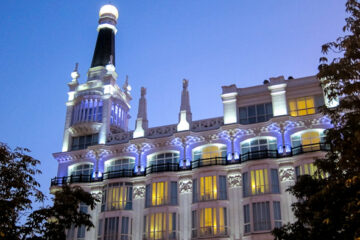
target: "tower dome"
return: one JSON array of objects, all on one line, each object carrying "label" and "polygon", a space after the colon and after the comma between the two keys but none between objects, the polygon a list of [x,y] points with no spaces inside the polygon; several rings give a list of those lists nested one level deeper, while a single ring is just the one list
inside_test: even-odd
[{"label": "tower dome", "polygon": [[99,12],[99,16],[100,18],[105,17],[109,17],[109,15],[111,15],[115,17],[115,20],[119,19],[118,18],[118,13],[119,15],[117,8],[114,6],[109,4],[105,4],[107,5],[102,6]]}]

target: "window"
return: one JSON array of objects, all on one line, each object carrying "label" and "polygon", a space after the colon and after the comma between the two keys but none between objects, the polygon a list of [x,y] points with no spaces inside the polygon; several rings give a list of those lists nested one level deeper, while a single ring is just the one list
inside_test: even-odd
[{"label": "window", "polygon": [[116,240],[118,239],[119,225],[119,217],[113,217],[109,218],[105,218],[104,235],[104,240]]},{"label": "window", "polygon": [[317,107],[321,106],[324,104],[324,100],[322,95],[317,95],[319,96],[311,96],[298,98],[289,100],[290,115],[293,116],[302,116],[316,113],[317,111]]},{"label": "window", "polygon": [[295,173],[297,177],[298,177],[305,174],[308,175],[314,176],[314,172],[315,173],[317,169],[315,165],[312,163],[306,163],[301,166],[297,166],[295,169]]},{"label": "window", "polygon": [[[254,195],[268,193],[270,192],[269,185],[268,170],[266,169],[259,169],[255,170],[251,170],[250,173],[250,183],[249,180],[249,176],[248,172],[243,173],[243,193],[244,197],[246,197],[250,195]],[[274,183],[277,184],[279,183]]]},{"label": "window", "polygon": [[252,203],[253,213],[253,221],[254,231],[261,231],[270,230],[271,228],[270,213],[269,202],[260,202],[256,203]]},{"label": "window", "polygon": [[72,114],[71,125],[82,122],[101,122],[102,120],[102,106],[103,104],[101,99],[93,98],[91,99],[84,99],[80,102],[74,106]]},{"label": "window", "polygon": [[79,164],[81,165],[70,166],[69,169],[69,174],[71,177],[70,181],[73,182],[83,182],[90,181],[93,170],[93,164]]},{"label": "window", "polygon": [[179,162],[179,153],[175,152],[165,152],[167,153],[162,153],[153,155],[150,159],[149,161],[149,165],[161,165],[169,163],[169,164],[174,163],[178,164],[177,163]]},{"label": "window", "polygon": [[299,134],[295,134],[291,136],[291,140],[293,148],[293,154],[298,154],[302,152],[307,152],[316,151],[320,150],[321,146],[322,145],[320,144],[325,142],[325,137],[324,131],[309,131]]},{"label": "window", "polygon": [[150,214],[146,216],[144,216],[144,239],[151,239],[155,240],[166,239],[176,239],[176,213],[153,213],[155,214]]},{"label": "window", "polygon": [[279,181],[278,174],[278,169],[271,169],[271,179],[272,193],[280,193]]},{"label": "window", "polygon": [[271,157],[276,157],[277,155],[277,143],[276,138],[272,138],[271,137],[267,138],[257,138],[244,141],[241,144],[241,160],[243,161],[247,160],[264,158]]},{"label": "window", "polygon": [[227,151],[227,147],[224,145],[205,145],[207,146],[202,146],[195,149],[194,148],[193,155],[193,159],[192,166],[193,168],[221,163],[226,163]]},{"label": "window", "polygon": [[133,170],[134,168],[135,160],[132,158],[122,158],[124,159],[119,159],[111,161],[105,163],[106,171],[107,172],[111,172],[125,170]]},{"label": "window", "polygon": [[98,224],[97,239],[97,240],[101,240],[102,238],[102,234],[103,228],[102,230],[103,226],[103,219],[99,219]]},{"label": "window", "polygon": [[90,135],[76,137],[72,137],[72,141],[71,150],[76,150],[85,149],[90,146],[99,144],[98,143],[98,134],[94,134]]},{"label": "window", "polygon": [[[77,239],[85,239],[85,235],[86,229],[84,225],[80,225],[82,226],[78,227],[77,234]],[[88,206],[85,204],[80,204],[79,211],[83,213],[88,213]]]},{"label": "window", "polygon": [[177,205],[177,182],[170,182],[170,197],[168,194],[169,190],[168,189],[168,182],[155,182],[146,186],[145,206],[147,207],[154,206],[159,206],[168,204],[173,205]]},{"label": "window", "polygon": [[263,104],[253,105],[239,108],[239,115],[240,123],[243,124],[249,124],[267,121],[273,117],[272,103],[265,103]]},{"label": "window", "polygon": [[223,157],[226,158],[227,154],[227,149],[225,145],[217,146],[219,145],[209,145],[211,146],[200,147],[197,151],[195,148],[193,155],[194,155],[193,158],[194,160],[205,159],[215,158],[219,158]]},{"label": "window", "polygon": [[[199,232],[198,232],[200,237],[209,237],[219,235],[226,235],[227,233],[227,225],[226,208],[205,208],[199,210]],[[195,225],[192,226],[196,226],[196,223]]]},{"label": "window", "polygon": [[204,177],[201,177],[200,180],[200,199],[201,201],[208,200],[216,200],[217,198],[217,181],[216,176],[208,176]]},{"label": "window", "polygon": [[121,210],[131,210],[132,208],[132,184],[130,183],[125,183],[119,182],[121,183],[115,183],[109,184],[105,187],[103,191],[102,206],[102,211]]},{"label": "window", "polygon": [[132,231],[131,227],[132,228],[131,224],[130,219],[129,217],[122,217],[121,220],[121,231],[120,240],[130,240],[131,238]]},{"label": "window", "polygon": [[250,221],[250,209],[249,204],[243,206],[244,210],[244,233],[249,233],[251,231],[250,226],[251,228]]},{"label": "window", "polygon": [[281,221],[281,211],[280,202],[278,201],[274,201],[273,203],[274,219],[274,224],[275,228],[280,228],[282,224]]},{"label": "window", "polygon": [[116,126],[123,128],[126,126],[127,126],[128,117],[126,112],[119,104],[113,103],[112,102],[111,111],[110,120],[110,124]]}]

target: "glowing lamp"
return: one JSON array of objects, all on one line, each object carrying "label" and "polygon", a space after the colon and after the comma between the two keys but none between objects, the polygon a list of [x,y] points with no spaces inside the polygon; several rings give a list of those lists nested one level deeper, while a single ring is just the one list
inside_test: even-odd
[{"label": "glowing lamp", "polygon": [[102,17],[103,15],[107,15],[110,14],[114,16],[115,16],[116,20],[118,19],[118,15],[119,15],[117,8],[115,6],[108,4],[103,6],[102,6],[99,12],[99,16]]}]

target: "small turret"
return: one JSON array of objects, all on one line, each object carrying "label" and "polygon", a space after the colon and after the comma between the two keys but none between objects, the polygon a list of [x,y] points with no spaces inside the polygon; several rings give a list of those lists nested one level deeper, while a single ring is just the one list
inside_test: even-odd
[{"label": "small turret", "polygon": [[133,137],[136,138],[142,137],[144,136],[147,129],[148,129],[147,110],[147,105],[145,96],[146,94],[146,88],[142,87],[141,88],[141,96],[139,100],[139,104],[137,118],[135,128],[135,132],[134,130]]},{"label": "small turret", "polygon": [[179,122],[177,126],[177,130],[180,131],[182,131],[189,130],[192,120],[192,115],[190,106],[190,102],[188,89],[188,85],[189,81],[187,79],[183,79],[183,88],[181,96],[181,103],[179,117]]}]

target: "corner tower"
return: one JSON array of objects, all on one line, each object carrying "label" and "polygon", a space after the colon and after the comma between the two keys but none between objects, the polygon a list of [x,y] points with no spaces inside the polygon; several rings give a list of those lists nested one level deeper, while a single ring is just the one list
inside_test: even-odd
[{"label": "corner tower", "polygon": [[126,78],[126,80],[122,90],[116,82],[118,77],[115,66],[115,36],[117,31],[116,26],[118,15],[118,10],[112,5],[105,5],[100,9],[99,16],[98,35],[91,65],[87,74],[87,81],[80,85],[77,79],[81,76],[78,72],[78,65],[76,64],[75,70],[71,73],[72,81],[68,83],[69,89],[68,93],[69,97],[66,104],[67,108],[62,152],[84,149],[92,145],[101,144],[105,144],[107,136],[111,133],[116,133],[128,131],[128,125],[131,96],[130,93],[131,88]]}]

